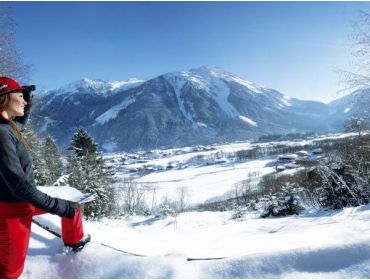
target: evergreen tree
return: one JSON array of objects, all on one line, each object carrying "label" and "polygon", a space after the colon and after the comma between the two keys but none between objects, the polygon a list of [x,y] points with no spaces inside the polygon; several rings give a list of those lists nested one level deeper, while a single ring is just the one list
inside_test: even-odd
[{"label": "evergreen tree", "polygon": [[112,215],[115,203],[114,198],[114,192],[112,186],[114,173],[111,168],[106,165],[101,154],[97,152],[97,145],[91,136],[89,136],[86,131],[81,128],[73,136],[70,147],[71,153],[69,160],[69,184],[74,187],[85,193],[93,193],[97,196],[96,200],[85,205],[84,209],[84,213],[87,218],[96,219]]},{"label": "evergreen tree", "polygon": [[265,218],[269,216],[279,216],[298,215],[304,208],[301,201],[301,197],[304,189],[295,186],[294,184],[287,183],[279,188],[280,190],[272,195],[271,194],[267,195],[262,199],[263,203],[263,211],[261,215],[262,218]]},{"label": "evergreen tree", "polygon": [[24,137],[29,144],[32,155],[32,163],[34,171],[34,175],[35,179],[37,185],[43,186],[47,184],[48,182],[48,172],[46,164],[44,159],[44,155],[42,151],[43,150],[43,146],[42,141],[38,136],[30,127],[30,123],[27,123],[27,124],[22,131]]},{"label": "evergreen tree", "polygon": [[90,154],[97,154],[97,145],[94,141],[92,137],[91,138],[83,128],[79,128],[77,132],[74,135],[71,142],[70,148],[71,152],[79,158],[85,157]]},{"label": "evergreen tree", "polygon": [[47,185],[51,185],[57,181],[63,173],[63,165],[59,151],[54,141],[51,136],[49,136],[45,139],[45,143],[43,151],[43,159],[44,157],[45,164],[47,171]]}]

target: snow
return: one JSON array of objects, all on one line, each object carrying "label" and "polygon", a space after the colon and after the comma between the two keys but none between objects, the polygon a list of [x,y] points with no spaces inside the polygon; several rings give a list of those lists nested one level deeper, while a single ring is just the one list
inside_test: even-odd
[{"label": "snow", "polygon": [[[50,278],[214,278],[370,278],[370,204],[361,206],[329,211],[308,208],[302,215],[279,218],[259,218],[255,211],[245,211],[244,218],[232,219],[234,211],[216,212],[187,212],[171,216],[139,216],[104,219],[100,221],[85,221],[84,230],[92,235],[92,242],[86,246],[84,250],[75,255],[64,251],[62,241],[34,224],[32,228],[32,234],[24,272],[21,278],[43,279]],[[184,169],[176,169],[153,172],[144,176],[133,177],[134,181],[148,184],[156,188],[156,195],[158,202],[165,198],[179,200],[179,189],[185,188],[188,206],[230,195],[252,173],[257,174],[250,179],[255,184],[262,175],[274,172],[274,157],[241,162],[225,162],[221,164],[190,166]],[[167,165],[171,162],[183,162],[197,155],[208,156],[221,151],[225,153],[254,148],[257,144],[243,143],[212,145],[213,150],[193,151],[194,147],[181,147],[182,154],[176,154],[180,149],[157,150],[153,153],[167,152],[169,156],[162,158],[155,157],[144,164]],[[61,187],[38,187],[51,195],[69,199],[77,199],[81,193],[67,186]],[[48,214],[37,216],[37,220],[60,232],[60,217]],[[343,138],[356,134],[327,135],[310,140],[278,142],[293,146],[306,144],[316,140]],[[188,258],[225,257],[221,260],[187,262]],[[112,154],[104,157],[121,165],[120,154]],[[148,256],[144,257],[133,256],[102,245],[103,244],[125,251]],[[257,145],[263,146],[274,145],[274,141]],[[128,174],[119,174],[118,178],[125,179]],[[129,166],[143,166],[144,162]],[[297,169],[283,171],[290,174]]]},{"label": "snow", "polygon": [[136,98],[134,97],[127,97],[119,104],[110,108],[110,109],[102,114],[98,117],[96,119],[96,123],[95,121],[94,126],[98,124],[102,124],[101,125],[111,120],[116,118],[120,111],[124,110],[125,109],[130,105],[135,102]]},{"label": "snow", "polygon": [[74,201],[78,201],[81,196],[82,196],[82,193],[76,189],[69,186],[55,187],[47,186],[49,187],[40,187],[39,185],[38,189],[43,192],[49,195],[54,197],[66,199]]},{"label": "snow", "polygon": [[344,113],[346,113],[350,111],[351,109],[350,108],[346,108],[344,111]]},{"label": "snow", "polygon": [[[340,211],[321,211],[307,212],[301,216],[263,219],[257,218],[252,214],[238,220],[231,220],[231,212],[193,212],[180,214],[176,217],[157,218],[153,217],[135,217],[131,219],[104,220],[100,222],[85,222],[85,230],[92,235],[92,242],[80,253],[73,255],[63,252],[61,241],[34,225],[23,278],[199,278],[368,278],[370,274],[370,229],[368,225],[370,220],[370,204],[355,208],[350,208]],[[119,252],[98,244],[103,243],[119,249],[147,255],[149,257],[136,257]],[[186,257],[228,257],[223,260],[187,262]],[[51,219],[51,215],[44,215],[46,219]]]},{"label": "snow", "polygon": [[107,96],[115,93],[133,88],[142,84],[146,81],[141,79],[135,78],[131,78],[126,81],[107,81],[96,79],[83,78],[79,80],[65,85],[57,89],[49,90],[42,93],[43,97],[52,93],[53,97],[60,95],[67,95],[66,98],[68,98],[75,93],[81,91],[79,90],[84,89],[87,91],[93,92]]},{"label": "snow", "polygon": [[[163,75],[164,78],[171,84],[174,89],[180,110],[183,116],[190,121],[194,129],[201,128],[196,125],[196,116],[195,116],[191,106],[191,102],[188,102],[183,90],[185,85],[190,85],[194,88],[201,90],[204,95],[212,98],[214,102],[216,102],[221,111],[231,118],[240,118],[238,110],[228,101],[231,91],[231,83],[235,83],[246,88],[245,93],[253,97],[258,96],[258,98],[265,98],[270,101],[268,103],[274,108],[284,109],[287,107],[292,106],[291,98],[280,93],[274,90],[270,89],[254,84],[235,75],[218,68],[206,67],[204,66],[199,68],[191,69],[187,71],[174,72]],[[257,125],[252,119],[252,123],[246,119],[243,119],[249,124],[256,127]],[[273,110],[275,109],[265,108],[267,110]]]},{"label": "snow", "polygon": [[228,102],[228,98],[230,94],[230,90],[228,86],[222,81],[218,79],[213,79],[213,81],[210,81],[211,86],[210,91],[215,95],[215,99],[218,104],[224,113],[225,112],[228,116],[233,117],[235,117],[239,115],[237,110],[233,107],[231,103]]},{"label": "snow", "polygon": [[253,126],[257,127],[257,123],[251,119],[247,117],[243,116],[239,116],[239,118],[248,124]]},{"label": "snow", "polygon": [[289,101],[291,98],[285,95],[284,94],[281,100],[285,106],[292,106],[292,105]]},{"label": "snow", "polygon": [[201,122],[197,122],[197,126],[200,127],[205,128],[209,127],[207,125]]},{"label": "snow", "polygon": [[[180,192],[181,188],[185,188],[187,201],[191,205],[206,201],[225,194],[233,190],[233,186],[239,186],[242,180],[248,178],[248,173],[253,172],[263,175],[270,173],[274,171],[274,167],[266,167],[271,160],[270,158],[265,160],[259,160],[242,163],[237,165],[231,164],[214,165],[198,167],[190,167],[184,170],[171,170],[164,172],[155,172],[139,178],[136,181],[145,185],[149,186],[156,191],[156,197],[158,202],[165,200],[165,198],[175,201],[179,201]],[[147,196],[148,202],[152,202],[152,196]]]},{"label": "snow", "polygon": [[219,68],[210,67],[204,66],[201,67],[196,69],[191,69],[190,71],[192,72],[199,73],[202,75],[209,75],[209,73],[213,76],[226,81],[230,81],[235,82],[244,86],[251,92],[254,93],[261,93],[266,89],[263,87],[255,84],[251,82],[241,78],[233,74],[227,72]]},{"label": "snow", "polygon": [[189,120],[192,124],[194,121],[191,113],[186,110],[185,107],[184,100],[181,96],[181,91],[183,87],[186,83],[187,82],[186,77],[188,77],[187,73],[182,73],[182,75],[168,75],[166,76],[167,80],[171,83],[174,89],[179,107],[180,110],[185,118]]},{"label": "snow", "polygon": [[110,82],[112,92],[113,91],[115,91],[120,90],[120,91],[129,89],[140,85],[146,81],[141,79],[135,78],[130,78],[129,80],[125,81],[114,81]]},{"label": "snow", "polygon": [[180,95],[182,88],[187,81],[192,83],[196,87],[205,90],[208,94],[212,95],[215,101],[219,106],[221,110],[231,117],[235,117],[239,115],[237,111],[232,104],[228,102],[228,98],[230,93],[230,89],[222,79],[219,78],[221,77],[208,69],[201,68],[167,74],[163,76],[171,83],[175,90],[180,109],[184,116],[188,119],[193,122],[193,117],[190,113],[185,110],[182,99]]},{"label": "snow", "polygon": [[226,84],[220,77],[213,69],[205,68],[201,68],[189,70],[189,73],[194,76],[198,79],[201,80],[208,90],[208,91],[214,98],[214,99],[222,110],[224,112],[231,117],[235,117],[239,115],[236,109],[232,105],[232,104],[228,102],[228,98],[230,94],[230,88]]}]

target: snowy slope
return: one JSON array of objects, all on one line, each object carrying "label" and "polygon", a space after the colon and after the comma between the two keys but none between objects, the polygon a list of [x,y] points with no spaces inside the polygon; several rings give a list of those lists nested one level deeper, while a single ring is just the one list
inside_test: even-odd
[{"label": "snowy slope", "polygon": [[176,92],[177,98],[184,116],[188,117],[192,112],[187,111],[184,105],[185,103],[189,103],[189,98],[184,93],[184,87],[189,84],[194,87],[202,90],[214,100],[222,112],[232,118],[239,117],[240,113],[229,100],[231,90],[229,84],[226,82],[235,83],[242,86],[251,96],[260,95],[271,95],[269,98],[274,102],[270,102],[270,106],[277,106],[271,103],[277,102],[278,107],[290,106],[286,97],[276,92],[272,96],[272,90],[252,83],[233,74],[227,72],[219,68],[215,68],[203,66],[199,68],[191,69],[188,71],[175,72],[164,75],[164,78],[171,83]]},{"label": "snowy slope", "polygon": [[108,110],[106,111],[98,117],[96,119],[96,123],[92,124],[94,125],[99,124],[103,124],[111,120],[113,120],[116,118],[120,111],[125,109],[131,104],[135,102],[135,98],[131,96],[126,97],[121,103],[112,107]]},{"label": "snowy slope", "polygon": [[[128,220],[104,220],[100,222],[85,222],[85,230],[93,235],[93,241],[83,251],[75,255],[69,255],[63,252],[61,241],[34,225],[25,270],[21,278],[202,278],[370,278],[370,205],[354,208],[348,208],[342,211],[308,212],[299,217],[256,219],[252,214],[241,220],[230,220],[231,212],[216,212],[184,213],[175,218],[169,217],[163,219],[138,217]],[[99,241],[123,250],[144,254],[151,257],[134,257],[100,245]],[[223,260],[187,262],[185,257],[229,257]]]}]

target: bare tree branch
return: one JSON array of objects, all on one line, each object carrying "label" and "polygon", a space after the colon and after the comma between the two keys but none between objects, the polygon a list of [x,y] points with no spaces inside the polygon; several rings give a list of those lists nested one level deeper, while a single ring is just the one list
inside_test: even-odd
[{"label": "bare tree branch", "polygon": [[29,81],[30,75],[31,66],[24,63],[21,57],[21,53],[17,46],[15,39],[15,32],[17,26],[11,15],[11,8],[1,8],[0,11],[0,76],[8,76],[13,78],[22,83]]}]

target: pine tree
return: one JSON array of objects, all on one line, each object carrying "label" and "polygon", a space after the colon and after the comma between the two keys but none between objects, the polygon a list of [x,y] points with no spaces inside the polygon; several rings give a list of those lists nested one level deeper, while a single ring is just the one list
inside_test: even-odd
[{"label": "pine tree", "polygon": [[44,157],[45,164],[47,171],[47,185],[51,185],[57,181],[63,173],[63,165],[59,151],[54,141],[51,136],[49,136],[45,139],[45,143],[43,151],[43,159]]},{"label": "pine tree", "polygon": [[84,209],[84,213],[87,218],[94,219],[98,219],[109,216],[113,213],[115,204],[114,199],[114,192],[112,186],[114,173],[111,168],[106,165],[101,154],[97,152],[97,145],[91,136],[89,136],[86,131],[81,128],[73,136],[70,147],[71,153],[69,160],[69,184],[74,187],[85,193],[93,193],[97,196],[96,200],[85,205]]},{"label": "pine tree", "polygon": [[32,155],[32,163],[34,171],[34,175],[35,179],[37,185],[43,186],[47,184],[48,182],[48,172],[44,157],[42,150],[43,145],[42,143],[42,139],[38,137],[38,136],[30,127],[30,123],[26,123],[28,124],[23,128],[22,132],[27,142],[30,146],[30,148]]},{"label": "pine tree", "polygon": [[280,190],[273,194],[269,194],[264,196],[261,200],[263,201],[262,204],[263,212],[261,213],[261,217],[264,218],[271,216],[279,216],[298,215],[304,208],[301,201],[301,198],[303,195],[304,190],[291,183],[287,183],[279,188]]}]

